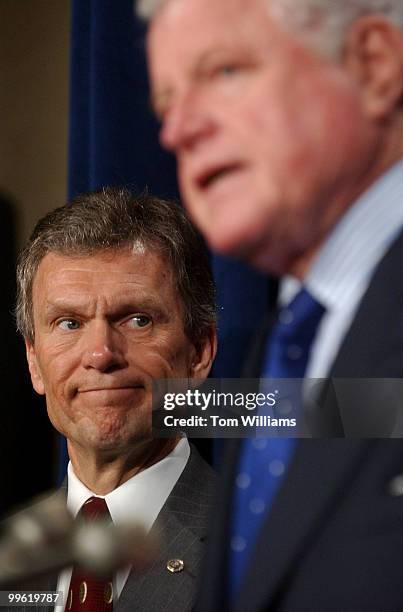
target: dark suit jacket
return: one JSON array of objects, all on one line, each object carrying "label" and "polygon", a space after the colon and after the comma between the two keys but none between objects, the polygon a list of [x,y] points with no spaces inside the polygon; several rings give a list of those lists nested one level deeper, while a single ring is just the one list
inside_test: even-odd
[{"label": "dark suit jacket", "polygon": [[[233,608],[238,612],[260,612],[266,610],[281,612],[396,612],[403,609],[403,487],[397,487],[395,477],[403,473],[403,440],[316,439],[299,441],[292,461],[262,530],[243,585]],[[378,267],[332,368],[331,377],[403,377],[403,234],[392,246]],[[198,608],[199,612],[222,612],[229,606],[225,594],[227,560],[233,486],[240,443],[232,440],[227,447],[222,484],[213,526]],[[257,376],[261,346],[256,346],[249,375]]]},{"label": "dark suit jacket", "polygon": [[[200,456],[194,446],[191,446],[191,455],[185,468],[160,513],[153,527],[154,532],[161,535],[162,547],[153,565],[144,573],[131,573],[124,587],[118,602],[114,607],[114,612],[187,612],[193,608],[202,558],[204,554],[210,517],[215,495],[215,476],[213,470]],[[17,589],[56,590],[57,575],[33,581],[25,585],[19,585]],[[184,570],[177,573],[168,572],[167,562],[172,559],[181,559],[184,563]],[[13,612],[31,612],[36,607],[12,607]],[[53,612],[53,607],[37,607],[43,612]]]}]

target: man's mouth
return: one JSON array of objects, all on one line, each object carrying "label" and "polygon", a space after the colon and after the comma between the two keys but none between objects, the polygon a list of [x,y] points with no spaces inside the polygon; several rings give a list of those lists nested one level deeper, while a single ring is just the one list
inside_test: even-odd
[{"label": "man's mouth", "polygon": [[138,384],[122,384],[120,385],[101,385],[85,386],[77,388],[76,394],[88,398],[109,398],[116,399],[120,398],[122,399],[130,397],[144,390],[145,389],[144,385]]},{"label": "man's mouth", "polygon": [[77,389],[76,397],[79,402],[97,409],[107,408],[108,410],[112,407],[118,408],[130,406],[132,407],[144,401],[145,386],[92,386]]},{"label": "man's mouth", "polygon": [[240,170],[243,166],[239,163],[229,163],[224,165],[212,167],[205,170],[199,175],[196,182],[200,190],[206,190],[210,188],[216,184],[221,180]]},{"label": "man's mouth", "polygon": [[143,386],[141,385],[126,385],[122,386],[100,386],[85,388],[79,388],[77,392],[82,393],[98,392],[105,391],[103,392],[111,391],[111,392],[115,391],[130,390],[143,388]]}]

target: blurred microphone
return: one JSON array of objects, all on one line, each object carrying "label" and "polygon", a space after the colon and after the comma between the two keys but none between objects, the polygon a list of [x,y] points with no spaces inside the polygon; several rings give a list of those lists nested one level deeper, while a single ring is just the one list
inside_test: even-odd
[{"label": "blurred microphone", "polygon": [[96,520],[89,523],[78,520],[73,520],[66,507],[65,494],[57,493],[35,503],[17,514],[5,520],[1,526],[0,543],[0,584],[12,584],[25,581],[42,574],[53,573],[69,565],[78,565],[87,571],[96,575],[108,574],[128,564],[132,565],[135,570],[142,571],[153,561],[156,543],[140,524],[130,523],[115,526],[111,521]]}]

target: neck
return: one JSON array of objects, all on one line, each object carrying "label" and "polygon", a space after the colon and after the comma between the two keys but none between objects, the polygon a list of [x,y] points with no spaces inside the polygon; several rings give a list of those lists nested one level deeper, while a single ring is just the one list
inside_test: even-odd
[{"label": "neck", "polygon": [[116,452],[84,448],[68,440],[68,452],[75,474],[87,488],[97,495],[106,495],[138,473],[142,471],[165,458],[175,447],[179,441],[179,438],[163,440],[147,440],[125,452]]},{"label": "neck", "polygon": [[317,242],[309,249],[296,258],[289,264],[287,272],[303,281],[307,274],[316,256],[333,229],[341,218],[361,195],[375,184],[378,179],[403,158],[403,145],[402,141],[403,127],[403,118],[398,123],[395,131],[390,138],[387,138],[382,142],[381,153],[372,160],[359,180],[348,185],[344,190],[339,193],[332,206],[329,206],[329,215],[327,222],[326,229]]}]

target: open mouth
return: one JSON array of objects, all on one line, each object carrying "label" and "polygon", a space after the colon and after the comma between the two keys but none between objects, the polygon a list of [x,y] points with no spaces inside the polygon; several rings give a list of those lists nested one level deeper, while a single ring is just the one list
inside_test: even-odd
[{"label": "open mouth", "polygon": [[241,164],[236,163],[213,168],[205,171],[199,178],[197,182],[200,189],[204,190],[209,188],[216,184],[222,179],[237,171],[241,168]]}]

